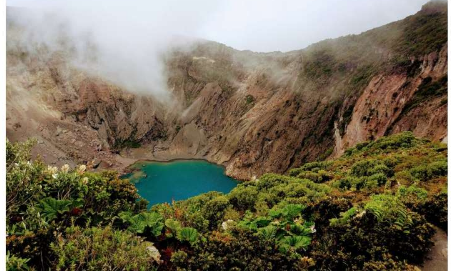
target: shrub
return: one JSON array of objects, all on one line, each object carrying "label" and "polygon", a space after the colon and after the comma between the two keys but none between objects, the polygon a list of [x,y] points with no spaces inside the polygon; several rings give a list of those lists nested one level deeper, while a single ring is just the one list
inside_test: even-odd
[{"label": "shrub", "polygon": [[421,165],[411,169],[410,171],[410,175],[419,180],[428,180],[430,177],[430,172],[427,166],[425,165]]},{"label": "shrub", "polygon": [[262,175],[255,184],[259,190],[267,189],[280,185],[286,184],[296,179],[291,177],[278,174],[268,173],[263,175]]},{"label": "shrub", "polygon": [[248,230],[236,228],[233,232],[225,234],[217,232],[210,235],[206,241],[199,244],[193,251],[179,252],[174,253],[171,261],[178,270],[216,270],[220,271],[231,270],[248,270],[252,271],[263,270],[305,270],[315,263],[309,258],[291,257],[281,253],[276,249],[276,245],[272,239],[267,240],[260,236]]},{"label": "shrub", "polygon": [[255,100],[255,98],[251,95],[246,95],[245,100],[246,100],[246,104],[252,104]]},{"label": "shrub", "polygon": [[368,182],[375,182],[376,187],[377,186],[381,186],[385,184],[387,182],[387,178],[385,174],[383,173],[377,173],[372,175],[368,178]]},{"label": "shrub", "polygon": [[448,167],[447,161],[437,161],[428,165],[428,166],[430,170],[430,175],[434,177],[439,176],[446,176]]},{"label": "shrub", "polygon": [[257,189],[255,187],[251,186],[244,187],[244,186],[239,185],[239,186],[235,188],[231,191],[229,195],[230,203],[236,208],[240,210],[246,210],[248,209],[252,210],[256,201],[258,193]]},{"label": "shrub", "polygon": [[419,180],[424,181],[437,177],[442,176],[446,176],[447,174],[447,162],[445,161],[437,161],[429,164],[422,165],[418,166],[415,167],[410,170],[410,174],[415,178]]},{"label": "shrub", "polygon": [[228,198],[225,196],[219,196],[215,198],[214,198],[206,203],[202,209],[202,213],[205,218],[206,219],[210,221],[210,229],[214,229],[215,228],[222,222],[224,215],[225,210],[230,206]]},{"label": "shrub", "polygon": [[379,160],[367,159],[369,160],[364,160],[356,162],[351,168],[351,173],[353,176],[360,177],[369,176],[380,173],[386,175],[390,172],[389,168],[381,161]]},{"label": "shrub", "polygon": [[159,260],[159,252],[154,248],[152,243],[144,241],[128,232],[117,231],[108,226],[104,228],[96,228],[96,227],[84,229],[76,226],[73,226],[66,229],[65,234],[61,234],[57,236],[57,242],[51,244],[51,248],[57,257],[53,268],[56,270],[110,270],[116,269],[129,270],[149,270],[156,267]]},{"label": "shrub", "polygon": [[318,161],[320,162],[315,162],[307,163],[302,166],[299,168],[292,169],[289,171],[289,175],[292,176],[297,176],[300,172],[304,171],[308,171],[317,172],[321,170],[326,170],[331,164],[331,162],[329,161]]},{"label": "shrub", "polygon": [[344,225],[348,223],[349,223],[350,219],[357,214],[358,209],[354,207],[353,207],[348,210],[348,211],[340,213],[340,218],[332,218],[330,221],[330,225],[333,226]]},{"label": "shrub", "polygon": [[347,190],[351,189],[351,188],[356,181],[354,181],[358,178],[352,177],[346,177],[341,179],[340,179],[334,182],[333,185],[333,186],[342,190]]},{"label": "shrub", "polygon": [[8,219],[20,212],[23,212],[26,208],[29,201],[36,201],[40,199],[43,192],[42,186],[40,182],[44,179],[44,172],[45,168],[43,164],[38,161],[31,161],[31,149],[35,142],[36,141],[31,140],[21,143],[12,143],[7,140],[6,143],[6,204],[6,215]]},{"label": "shrub", "polygon": [[353,148],[351,148],[345,151],[345,155],[349,156],[361,153],[369,153],[374,154],[390,152],[398,149],[402,149],[411,148],[417,145],[421,141],[414,137],[413,133],[409,131],[404,132],[387,137],[382,137],[372,142],[367,142],[361,143],[357,145]]},{"label": "shrub", "polygon": [[28,259],[27,266],[50,269],[49,259],[53,258],[52,252],[49,248],[50,243],[55,241],[53,233],[64,229],[73,223],[84,227],[88,224],[99,226],[110,224],[120,211],[139,211],[144,207],[136,201],[139,197],[133,184],[126,180],[120,180],[117,173],[112,172],[94,173],[85,172],[86,166],[80,166],[72,170],[67,164],[60,169],[52,166],[46,166],[38,160],[30,161],[30,152],[33,142],[29,141],[25,143],[12,143],[7,141],[7,211],[7,248],[16,257]]},{"label": "shrub", "polygon": [[423,201],[427,198],[428,194],[428,192],[424,189],[418,187],[414,185],[412,185],[408,187],[402,186],[398,188],[397,195],[402,201],[416,201],[418,200]]},{"label": "shrub", "polygon": [[372,196],[370,201],[365,205],[364,210],[368,213],[374,215],[379,223],[386,223],[393,224],[400,229],[404,229],[412,223],[412,219],[409,215],[407,208],[403,205],[401,201],[392,195],[385,194],[381,194]]},{"label": "shrub", "polygon": [[444,230],[447,231],[448,221],[448,198],[447,193],[440,193],[435,195],[434,195],[426,201],[419,211],[422,215],[423,213],[427,219],[432,223]]},{"label": "shrub", "polygon": [[401,269],[405,261],[412,263],[420,263],[432,244],[430,240],[434,232],[433,228],[418,214],[407,209],[391,196],[384,195],[380,197],[375,197],[366,204],[364,212],[356,214],[352,208],[339,219],[331,221],[331,227],[321,235],[312,248],[315,254],[316,268],[321,269],[328,268],[332,270],[345,270],[351,266],[354,270],[372,269],[369,267],[382,266],[397,266]]},{"label": "shrub", "polygon": [[27,262],[30,260],[22,258],[12,255],[8,252],[7,251],[6,260],[6,270],[9,271],[21,271],[30,270],[30,268],[27,264]]},{"label": "shrub", "polygon": [[306,179],[310,180],[316,183],[323,183],[328,181],[332,179],[332,175],[330,174],[326,171],[322,170],[318,170],[318,172],[308,171],[302,171],[296,176],[297,178]]}]

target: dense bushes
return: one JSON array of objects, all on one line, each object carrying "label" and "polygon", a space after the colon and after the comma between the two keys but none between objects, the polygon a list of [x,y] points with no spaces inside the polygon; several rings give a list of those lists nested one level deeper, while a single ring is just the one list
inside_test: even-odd
[{"label": "dense bushes", "polygon": [[438,226],[443,230],[447,231],[448,221],[448,216],[447,218],[448,210],[448,197],[446,192],[442,192],[432,196],[419,208],[418,212],[423,215],[432,223]]},{"label": "dense bushes", "polygon": [[344,154],[349,156],[353,154],[357,154],[368,153],[376,154],[401,149],[411,148],[420,143],[421,139],[416,139],[411,132],[405,132],[398,134],[387,137],[382,137],[372,142],[365,142],[357,144],[355,147],[347,149]]},{"label": "dense bushes", "polygon": [[131,233],[127,232],[113,230],[110,226],[103,228],[88,228],[84,229],[72,226],[66,229],[65,233],[59,234],[56,238],[56,242],[51,244],[51,250],[56,254],[55,270],[151,270],[159,260],[159,255],[152,243],[144,241]]},{"label": "dense bushes", "polygon": [[7,248],[8,252],[7,265],[9,270],[25,270],[29,267],[40,269],[77,269],[105,270],[112,266],[129,270],[238,270],[409,270],[419,263],[432,244],[430,240],[434,232],[432,224],[445,228],[447,223],[447,196],[446,192],[447,158],[445,145],[417,139],[410,133],[404,133],[360,144],[337,160],[309,163],[290,171],[288,175],[264,174],[257,179],[240,184],[228,194],[209,192],[184,201],[154,205],[150,211],[145,210],[147,203],[139,198],[133,185],[111,172],[89,173],[84,166],[73,169],[48,167],[38,161],[30,161],[29,152],[32,143],[7,144],[7,201]]},{"label": "dense bushes", "polygon": [[[323,267],[332,270],[406,270],[410,268],[406,263],[418,263],[421,259],[424,252],[428,250],[431,245],[431,238],[434,232],[432,226],[421,216],[405,207],[397,196],[387,194],[381,194],[372,197],[365,205],[357,205],[340,214],[339,218],[330,219],[330,226],[326,232],[318,237],[318,241],[315,245],[322,249],[313,249],[317,260],[317,267]],[[330,245],[332,241],[336,245]]]},{"label": "dense bushes", "polygon": [[447,174],[447,162],[445,161],[438,161],[425,165],[420,165],[411,169],[409,172],[412,177],[418,180],[428,180],[437,177],[442,176],[446,176]]},{"label": "dense bushes", "polygon": [[[402,54],[407,56],[423,54],[427,54],[433,51],[438,50],[447,42],[447,8],[445,3],[438,1],[431,1],[423,7],[422,14],[424,16],[410,16],[401,24],[404,28],[404,35],[400,36],[398,41],[395,45],[394,49]],[[430,12],[435,9],[437,12]]]},{"label": "dense bushes", "polygon": [[214,232],[199,246],[192,251],[186,251],[180,250],[172,254],[171,263],[179,270],[256,270],[307,270],[308,267],[314,265],[314,261],[310,258],[306,257],[297,258],[288,256],[278,251],[274,240],[261,238],[250,230],[239,228],[235,228],[228,233]]},{"label": "dense bushes", "polygon": [[58,242],[56,235],[64,234],[66,229],[73,226],[87,227],[88,225],[102,227],[112,223],[113,219],[122,211],[129,211],[138,212],[147,205],[139,202],[139,197],[134,186],[126,180],[119,179],[117,173],[110,172],[96,173],[86,172],[86,166],[81,166],[75,169],[71,169],[66,165],[59,169],[55,167],[47,166],[40,162],[30,160],[30,152],[33,142],[29,142],[13,144],[7,141],[7,155],[6,160],[7,174],[6,178],[7,188],[7,249],[11,254],[10,261],[11,269],[20,263],[19,258],[27,259],[22,265],[26,265],[33,267],[56,269],[63,252],[56,249],[50,249],[50,244]]}]

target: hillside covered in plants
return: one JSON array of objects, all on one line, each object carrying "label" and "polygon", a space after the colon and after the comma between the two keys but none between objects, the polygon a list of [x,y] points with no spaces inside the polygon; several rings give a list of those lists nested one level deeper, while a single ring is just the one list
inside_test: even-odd
[{"label": "hillside covered in plants", "polygon": [[184,201],[155,205],[150,210],[146,209],[147,202],[139,197],[134,185],[114,172],[92,173],[82,165],[76,168],[48,166],[38,160],[30,161],[30,151],[34,142],[15,143],[7,142],[7,270],[333,270],[414,270],[415,266],[420,266],[426,254],[433,244],[431,239],[437,227],[447,230],[447,148],[445,144],[416,138],[409,131],[368,142],[359,144],[334,160],[312,162],[290,170],[287,175],[265,174],[253,180],[241,183],[228,194],[209,192]]}]

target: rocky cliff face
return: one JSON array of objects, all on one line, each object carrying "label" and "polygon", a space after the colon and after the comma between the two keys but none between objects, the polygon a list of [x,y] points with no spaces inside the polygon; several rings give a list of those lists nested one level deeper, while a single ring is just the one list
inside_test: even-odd
[{"label": "rocky cliff face", "polygon": [[447,134],[447,50],[446,45],[438,52],[434,52],[411,60],[413,63],[417,62],[418,67],[413,76],[406,73],[395,73],[383,74],[373,77],[356,102],[352,112],[351,119],[343,136],[336,137],[337,143],[334,155],[341,155],[346,148],[368,139],[374,139],[382,136],[407,130],[412,131],[419,137],[425,137],[434,140],[443,140]]},{"label": "rocky cliff face", "polygon": [[198,42],[189,50],[173,50],[167,54],[165,59],[168,87],[171,91],[171,101],[163,102],[150,96],[135,94],[112,84],[104,79],[92,76],[70,65],[68,53],[36,54],[12,45],[17,29],[8,29],[7,64],[7,135],[10,140],[22,140],[30,136],[38,138],[36,152],[43,155],[44,160],[51,163],[90,163],[93,167],[121,169],[136,159],[203,158],[226,166],[226,174],[241,179],[247,179],[265,172],[282,172],[305,162],[339,155],[348,147],[369,139],[410,129],[418,136],[442,141],[447,135],[447,5],[432,3],[427,5],[417,14],[397,22],[364,33],[321,42],[302,50],[285,53],[257,53],[236,50],[215,42]]}]

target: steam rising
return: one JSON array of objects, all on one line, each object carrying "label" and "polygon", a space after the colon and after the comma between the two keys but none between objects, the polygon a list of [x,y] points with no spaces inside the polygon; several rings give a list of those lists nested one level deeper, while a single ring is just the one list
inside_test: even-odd
[{"label": "steam rising", "polygon": [[277,1],[265,0],[222,0],[216,1],[202,0],[180,1],[175,0],[155,1],[95,0],[62,1],[54,0],[9,0],[8,5],[27,7],[25,12],[9,12],[8,19],[19,25],[25,30],[20,45],[7,38],[7,48],[22,46],[31,51],[44,44],[52,52],[70,49],[74,65],[90,73],[107,79],[131,91],[149,94],[168,100],[167,81],[163,59],[167,50],[176,46],[187,45],[198,37],[221,42],[238,49],[248,49],[256,51],[284,51],[300,49],[320,40],[363,31],[399,19],[416,12],[428,0],[399,0],[395,3],[391,0],[349,0],[345,2],[334,0],[321,1],[307,0],[300,1],[294,0]]},{"label": "steam rising", "polygon": [[15,41],[8,40],[7,48],[14,46],[24,47],[28,51],[34,51],[43,46],[50,52],[62,51],[71,53],[72,64],[94,75],[102,77],[131,91],[144,94],[151,94],[159,98],[167,99],[166,80],[163,62],[164,53],[170,48],[176,45],[188,44],[193,40],[183,36],[196,36],[196,32],[203,23],[203,18],[187,16],[191,11],[185,7],[178,6],[175,1],[168,1],[152,4],[151,8],[142,1],[141,5],[129,6],[126,2],[112,1],[96,1],[95,5],[91,5],[86,1],[77,1],[77,5],[65,1],[63,6],[51,2],[43,6],[14,10],[8,14],[8,19],[20,27],[21,31],[21,42],[17,44],[11,44]]}]

